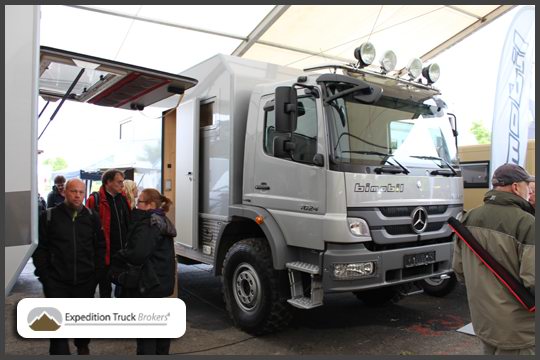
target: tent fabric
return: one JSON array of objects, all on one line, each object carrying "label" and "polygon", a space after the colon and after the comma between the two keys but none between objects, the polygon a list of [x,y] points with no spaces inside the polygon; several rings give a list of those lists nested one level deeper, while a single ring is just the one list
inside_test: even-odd
[{"label": "tent fabric", "polygon": [[362,42],[369,41],[375,44],[378,59],[385,50],[393,50],[398,56],[398,69],[405,67],[412,57],[422,57],[426,61],[514,7],[507,5],[279,5],[218,5],[208,6],[186,5],[119,5],[73,6],[41,5],[41,45],[82,53],[172,73],[178,73],[218,53],[239,55],[246,58],[299,68],[304,68],[325,63],[355,63],[353,52]]}]

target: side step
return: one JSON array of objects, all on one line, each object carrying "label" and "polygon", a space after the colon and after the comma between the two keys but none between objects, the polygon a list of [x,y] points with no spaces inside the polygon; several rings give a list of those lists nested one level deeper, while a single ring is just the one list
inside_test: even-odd
[{"label": "side step", "polygon": [[[294,262],[286,263],[286,267],[288,270],[291,294],[291,299],[287,300],[289,304],[298,308],[305,309],[311,309],[323,305],[323,295],[322,280],[320,274],[320,270],[319,266],[307,263],[298,261]],[[310,275],[311,280],[310,287],[310,297],[304,296],[304,288],[302,278],[302,273],[306,273]]]}]

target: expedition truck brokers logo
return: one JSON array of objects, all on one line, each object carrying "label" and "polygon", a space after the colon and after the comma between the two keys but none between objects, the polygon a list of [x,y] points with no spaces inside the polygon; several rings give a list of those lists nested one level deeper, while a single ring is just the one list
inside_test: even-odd
[{"label": "expedition truck brokers logo", "polygon": [[366,185],[359,184],[361,183],[356,183],[354,187],[354,191],[357,192],[392,192],[404,192],[404,184],[394,184],[396,185],[391,184],[378,186],[379,185],[373,185],[369,183],[364,184]]},{"label": "expedition truck brokers logo", "polygon": [[177,298],[59,298],[27,298],[19,301],[17,305],[17,331],[23,338],[118,338],[119,333],[124,338],[178,338],[184,335],[186,328],[186,308],[184,302]]},{"label": "expedition truck brokers logo", "polygon": [[61,327],[62,323],[62,315],[58,309],[50,307],[44,307],[42,308],[35,308],[30,311],[28,315],[28,323],[30,328],[35,331],[56,331]]}]

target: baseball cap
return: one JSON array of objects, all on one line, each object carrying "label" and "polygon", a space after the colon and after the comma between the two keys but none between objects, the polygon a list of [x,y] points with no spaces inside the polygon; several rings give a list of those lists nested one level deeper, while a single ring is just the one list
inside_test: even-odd
[{"label": "baseball cap", "polygon": [[510,163],[506,163],[497,168],[493,174],[492,183],[493,186],[505,186],[517,182],[525,181],[526,182],[535,182],[535,177],[530,175],[524,168],[516,164]]}]

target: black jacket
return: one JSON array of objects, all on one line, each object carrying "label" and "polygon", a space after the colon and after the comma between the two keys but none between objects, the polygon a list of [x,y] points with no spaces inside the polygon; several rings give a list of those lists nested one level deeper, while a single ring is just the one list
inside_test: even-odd
[{"label": "black jacket", "polygon": [[137,290],[124,292],[123,297],[166,297],[173,294],[176,269],[176,264],[173,239],[176,235],[176,230],[174,226],[162,212],[143,211],[135,208],[132,212],[131,224],[128,233],[126,248],[119,251],[112,259],[112,265],[113,269],[126,263],[143,266]]},{"label": "black jacket", "polygon": [[[105,242],[98,214],[91,212],[83,206],[73,219],[73,210],[71,210],[63,203],[42,213],[39,219],[39,239],[38,246],[33,255],[33,261],[36,268],[35,273],[43,283],[49,278],[66,283],[74,285],[80,284],[93,279],[104,270],[105,248]],[[50,221],[47,217],[50,210]]]},{"label": "black jacket", "polygon": [[64,202],[65,198],[65,197],[61,195],[56,186],[53,186],[53,190],[48,194],[47,199],[47,208],[51,208],[56,206]]}]

